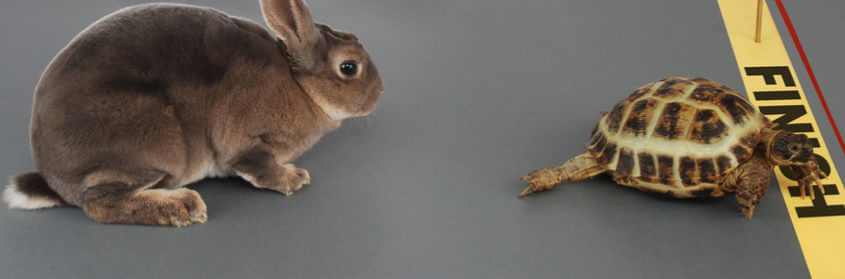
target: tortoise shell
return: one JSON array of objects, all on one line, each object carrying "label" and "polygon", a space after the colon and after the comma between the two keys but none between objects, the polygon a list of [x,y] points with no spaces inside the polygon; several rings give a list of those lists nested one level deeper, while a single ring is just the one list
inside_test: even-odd
[{"label": "tortoise shell", "polygon": [[587,148],[601,166],[605,166],[617,183],[642,190],[662,193],[681,198],[696,197],[717,197],[731,191],[718,187],[723,178],[739,165],[750,158],[760,138],[761,129],[772,125],[762,114],[749,104],[748,100],[736,91],[712,81],[701,78],[692,79],[675,77],[648,84],[636,90],[633,94],[617,103],[612,110],[603,117],[594,130]]}]

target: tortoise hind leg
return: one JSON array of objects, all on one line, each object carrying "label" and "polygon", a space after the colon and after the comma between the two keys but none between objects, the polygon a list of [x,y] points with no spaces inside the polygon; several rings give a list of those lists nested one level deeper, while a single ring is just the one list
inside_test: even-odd
[{"label": "tortoise hind leg", "polygon": [[532,172],[527,176],[521,177],[521,180],[526,181],[528,185],[519,196],[521,198],[533,193],[552,189],[557,185],[565,182],[582,180],[593,177],[606,171],[605,168],[597,163],[595,158],[590,153],[584,153],[569,160],[560,166],[536,170]]}]

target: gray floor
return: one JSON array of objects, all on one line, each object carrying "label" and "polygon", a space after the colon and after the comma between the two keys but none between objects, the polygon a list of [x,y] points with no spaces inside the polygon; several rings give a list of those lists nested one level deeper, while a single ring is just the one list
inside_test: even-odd
[{"label": "gray floor", "polygon": [[[180,229],[96,224],[75,207],[31,212],[0,209],[0,267],[4,278],[89,278],[93,277],[228,278],[290,277],[319,278],[805,278],[809,275],[779,191],[770,191],[750,221],[742,218],[732,198],[673,201],[617,186],[605,177],[571,184],[522,200],[515,198],[523,186],[516,178],[535,168],[557,164],[579,153],[600,113],[642,84],[669,76],[705,76],[742,91],[743,87],[716,2],[659,0],[637,1],[483,1],[309,0],[316,19],[359,35],[381,70],[386,92],[374,116],[348,121],[295,163],[311,171],[314,185],[288,199],[277,193],[253,189],[245,182],[233,179],[206,180],[195,185],[209,206],[209,223]],[[77,0],[71,1],[3,1],[0,5],[0,143],[0,173],[11,174],[33,170],[27,136],[32,90],[48,61],[80,30],[104,14],[138,1]],[[837,12],[845,7],[840,1],[785,1],[835,115],[845,125],[842,70],[845,39],[838,35],[845,24]],[[845,160],[791,43],[785,41],[836,163],[843,168]],[[256,1],[208,1],[186,2],[212,6],[235,15],[261,20]]]}]

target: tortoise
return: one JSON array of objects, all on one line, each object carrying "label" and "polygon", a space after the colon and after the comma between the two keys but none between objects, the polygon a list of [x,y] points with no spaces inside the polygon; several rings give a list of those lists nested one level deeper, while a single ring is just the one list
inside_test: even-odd
[{"label": "tortoise", "polygon": [[812,185],[814,181],[822,189],[819,177],[825,174],[817,167],[812,145],[806,135],[780,130],[749,103],[745,97],[724,85],[702,78],[673,77],[642,86],[626,98],[618,102],[609,113],[602,112],[603,116],[593,130],[586,152],[571,159],[560,166],[536,170],[521,178],[529,186],[518,196],[523,197],[532,193],[551,189],[560,183],[582,180],[607,172],[616,183],[644,191],[660,193],[675,198],[718,197],[733,193],[745,216],[750,219],[756,205],[767,191],[773,166],[789,166],[797,176],[803,199],[807,188],[814,199]]}]

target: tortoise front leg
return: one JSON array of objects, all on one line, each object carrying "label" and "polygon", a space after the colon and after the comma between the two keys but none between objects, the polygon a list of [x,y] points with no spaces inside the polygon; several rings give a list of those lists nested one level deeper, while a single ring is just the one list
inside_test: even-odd
[{"label": "tortoise front leg", "polygon": [[758,204],[767,191],[770,183],[770,172],[754,172],[742,178],[742,182],[737,189],[735,197],[737,202],[742,208],[743,213],[748,219],[752,218],[756,204]]},{"label": "tortoise front leg", "polygon": [[789,166],[795,175],[799,184],[800,191],[802,200],[804,199],[806,194],[805,191],[809,191],[811,199],[815,199],[814,191],[812,187],[814,182],[818,186],[819,190],[824,194],[824,189],[820,180],[820,178],[826,177],[823,171],[819,169],[814,159],[807,164],[799,166]]},{"label": "tortoise front leg", "polygon": [[767,191],[770,184],[772,165],[767,161],[759,156],[753,156],[752,158],[737,167],[723,182],[722,188],[728,191],[736,189],[735,199],[742,208],[743,213],[748,219],[752,218],[756,204],[758,204]]},{"label": "tortoise front leg", "polygon": [[528,186],[522,192],[519,196],[521,198],[533,193],[552,189],[557,185],[565,182],[582,180],[593,177],[606,171],[604,167],[598,164],[595,158],[590,153],[584,153],[569,160],[560,166],[536,170],[532,172],[527,176],[524,176],[519,179],[527,182]]}]

